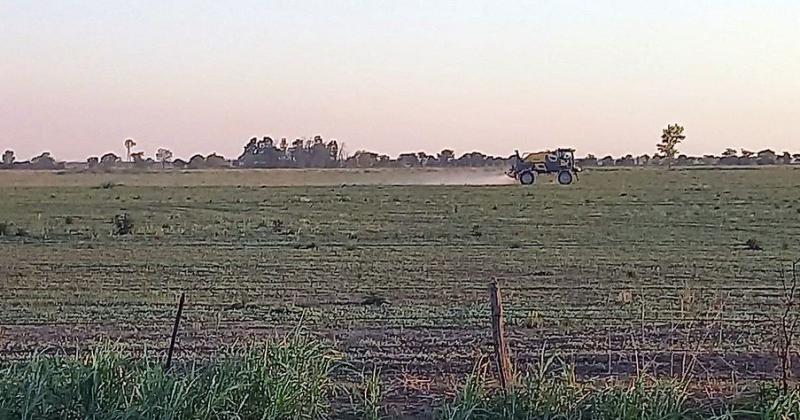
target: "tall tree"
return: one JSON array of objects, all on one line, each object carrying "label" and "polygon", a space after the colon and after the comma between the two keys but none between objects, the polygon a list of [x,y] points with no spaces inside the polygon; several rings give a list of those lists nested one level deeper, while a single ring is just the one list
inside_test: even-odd
[{"label": "tall tree", "polygon": [[662,130],[661,141],[657,146],[659,153],[665,157],[670,162],[673,160],[678,152],[677,147],[685,138],[684,131],[684,127],[677,124],[672,124]]},{"label": "tall tree", "polygon": [[325,166],[335,167],[333,166],[338,166],[339,154],[340,149],[338,144],[336,140],[332,140],[327,143],[327,147],[329,156],[329,163]]},{"label": "tall tree", "polygon": [[131,149],[136,146],[136,142],[132,139],[131,138],[127,138],[124,142],[124,147],[125,145],[126,151],[127,161],[131,162]]},{"label": "tall tree", "polygon": [[10,150],[6,150],[3,155],[2,158],[2,166],[7,167],[11,167],[13,164],[15,160],[15,155],[14,151]]}]

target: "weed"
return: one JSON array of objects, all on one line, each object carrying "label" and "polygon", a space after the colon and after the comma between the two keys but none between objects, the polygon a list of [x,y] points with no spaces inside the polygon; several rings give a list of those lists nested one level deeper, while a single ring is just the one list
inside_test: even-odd
[{"label": "weed", "polygon": [[361,303],[363,305],[378,306],[387,305],[389,302],[387,298],[373,294],[370,294],[363,299]]},{"label": "weed", "polygon": [[751,238],[745,242],[745,245],[746,249],[754,251],[763,251],[764,249],[761,243],[758,240]]},{"label": "weed", "polygon": [[359,409],[362,419],[367,420],[378,420],[382,418],[381,414],[382,410],[383,397],[382,386],[380,378],[380,371],[376,368],[374,368],[369,376],[365,377],[362,384],[363,392],[360,399],[360,405]]},{"label": "weed", "polygon": [[477,224],[473,224],[475,225],[472,225],[470,235],[476,238],[480,238],[483,234],[481,230],[481,226]]},{"label": "weed", "polygon": [[133,233],[134,226],[134,222],[132,217],[128,213],[116,214],[112,220],[113,226],[112,234],[116,236],[128,235]]}]

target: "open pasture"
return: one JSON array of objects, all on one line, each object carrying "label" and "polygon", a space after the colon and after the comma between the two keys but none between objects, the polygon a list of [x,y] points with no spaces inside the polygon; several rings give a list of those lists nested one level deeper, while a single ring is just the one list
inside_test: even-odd
[{"label": "open pasture", "polygon": [[[644,369],[660,375],[681,375],[689,365],[700,378],[774,378],[778,361],[775,352],[783,291],[781,277],[790,278],[790,262],[800,257],[800,169],[761,168],[749,170],[597,170],[583,173],[579,183],[567,188],[548,182],[529,187],[514,185],[435,185],[466,183],[461,174],[449,180],[447,172],[378,171],[379,178],[365,171],[280,171],[232,171],[194,174],[0,174],[0,349],[3,358],[22,358],[45,347],[69,350],[111,339],[134,351],[166,347],[178,294],[188,293],[177,358],[212,354],[223,346],[281,332],[300,325],[334,344],[355,366],[377,364],[388,384],[387,395],[394,400],[432,398],[470,370],[477,358],[490,352],[487,284],[494,278],[502,285],[512,357],[521,367],[538,360],[543,349],[561,354],[584,377],[620,376]],[[112,218],[127,212],[134,222],[132,235],[112,236]],[[495,180],[496,172],[461,171]],[[374,185],[394,183],[431,185]]]}]

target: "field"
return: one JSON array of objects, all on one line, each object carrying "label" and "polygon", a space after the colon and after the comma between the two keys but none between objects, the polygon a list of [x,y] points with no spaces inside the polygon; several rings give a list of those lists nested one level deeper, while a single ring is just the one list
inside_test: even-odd
[{"label": "field", "polygon": [[[254,171],[129,174],[93,174],[0,172],[0,288],[0,350],[4,359],[23,359],[34,350],[69,351],[112,339],[132,352],[166,348],[179,293],[188,294],[176,358],[187,359],[211,354],[229,345],[284,333],[299,326],[333,345],[358,369],[379,366],[387,403],[395,412],[410,404],[421,409],[438,404],[491,348],[487,284],[496,279],[502,287],[512,357],[520,370],[537,362],[542,353],[559,354],[583,378],[615,378],[643,371],[662,377],[691,373],[709,383],[776,378],[781,359],[776,355],[785,279],[791,279],[791,262],[800,257],[800,170],[790,168],[667,170],[599,170],[583,173],[579,183],[567,188],[549,182],[526,188],[508,183],[497,174],[498,170]],[[132,235],[112,236],[112,218],[127,212],[134,222]]]}]

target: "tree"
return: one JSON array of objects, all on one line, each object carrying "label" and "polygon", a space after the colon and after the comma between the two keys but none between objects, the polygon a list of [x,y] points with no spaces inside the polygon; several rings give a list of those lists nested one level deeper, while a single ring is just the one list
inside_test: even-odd
[{"label": "tree", "polygon": [[128,161],[132,161],[131,153],[131,149],[136,146],[136,142],[133,139],[129,138],[124,141],[124,145],[126,149],[127,162]]},{"label": "tree", "polygon": [[108,168],[112,167],[119,161],[119,157],[112,153],[107,153],[100,158],[100,163],[99,161],[100,166],[104,168]]},{"label": "tree", "polygon": [[329,161],[326,166],[329,167],[333,167],[338,166],[339,161],[340,151],[338,143],[336,140],[330,140],[326,146],[328,153],[329,157]]},{"label": "tree", "polygon": [[774,165],[777,160],[777,156],[775,152],[771,150],[768,149],[757,152],[757,163],[760,165]]},{"label": "tree", "polygon": [[2,158],[2,166],[5,167],[11,167],[13,164],[15,160],[15,153],[11,150],[6,150],[3,155]]},{"label": "tree", "polygon": [[[223,157],[214,153],[212,153],[205,158],[205,166],[209,168],[221,168],[228,167],[229,165],[228,161]],[[272,148],[271,144],[269,147]],[[191,161],[190,164],[191,166]]]},{"label": "tree", "polygon": [[450,149],[443,149],[442,151],[438,153],[437,159],[440,164],[440,165],[445,166],[450,165],[454,159],[455,155],[454,151]]},{"label": "tree", "polygon": [[755,153],[751,151],[744,149],[742,149],[740,154],[741,156],[738,160],[740,165],[751,165],[757,163],[755,158],[754,157]]},{"label": "tree", "polygon": [[50,152],[43,152],[42,154],[31,159],[31,166],[35,169],[56,169],[57,165],[55,159],[51,156]]},{"label": "tree", "polygon": [[737,152],[736,149],[730,148],[726,148],[726,149],[722,154],[723,157],[735,157],[737,156]]},{"label": "tree", "polygon": [[428,165],[430,160],[431,160],[431,156],[430,156],[423,151],[419,151],[421,152],[417,152],[418,159],[420,163],[421,166],[426,166]]},{"label": "tree", "polygon": [[348,158],[352,163],[355,167],[362,168],[367,168],[376,167],[378,160],[378,154],[373,152],[363,151],[365,150],[358,150],[352,157]]},{"label": "tree", "polygon": [[156,159],[162,164],[162,169],[165,168],[167,163],[170,163],[171,159],[172,159],[173,155],[172,151],[169,150],[164,148],[159,148],[157,151],[156,155]]},{"label": "tree", "polygon": [[201,155],[198,154],[191,157],[188,163],[188,167],[191,169],[204,169],[206,165],[205,158]]},{"label": "tree", "polygon": [[139,168],[146,168],[152,164],[152,159],[147,158],[145,160],[143,152],[136,152],[131,154],[132,162],[133,160],[134,167]]},{"label": "tree", "polygon": [[398,156],[397,161],[398,165],[402,167],[415,167],[421,165],[417,154],[413,153],[403,153]]},{"label": "tree", "polygon": [[670,162],[678,152],[677,147],[685,138],[684,131],[684,127],[677,124],[672,124],[662,130],[661,141],[657,146],[658,151],[662,155]]}]

